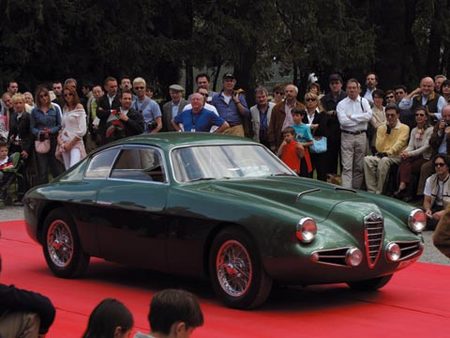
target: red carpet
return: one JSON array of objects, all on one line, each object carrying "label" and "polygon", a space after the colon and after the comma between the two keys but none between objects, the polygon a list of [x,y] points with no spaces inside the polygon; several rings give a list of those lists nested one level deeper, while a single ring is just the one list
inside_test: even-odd
[{"label": "red carpet", "polygon": [[14,284],[18,287],[38,291],[50,297],[57,308],[56,320],[47,337],[80,337],[86,325],[89,314],[96,304],[105,297],[113,297],[123,301],[133,313],[135,318],[135,330],[149,332],[146,317],[150,298],[153,293],[167,287],[185,288],[199,296],[205,316],[205,325],[194,332],[194,338],[233,337],[366,337],[449,337],[448,328],[450,321],[450,267],[441,265],[417,263],[395,275],[391,282],[379,292],[374,294],[352,291],[344,285],[298,288],[280,288],[275,290],[264,307],[255,311],[238,311],[225,308],[215,299],[209,284],[186,280],[141,270],[128,268],[99,260],[93,260],[86,276],[76,280],[65,280],[54,277],[47,268],[41,248],[28,238],[22,221],[0,222],[1,235],[0,250],[3,260],[3,270],[0,276],[1,283]]}]

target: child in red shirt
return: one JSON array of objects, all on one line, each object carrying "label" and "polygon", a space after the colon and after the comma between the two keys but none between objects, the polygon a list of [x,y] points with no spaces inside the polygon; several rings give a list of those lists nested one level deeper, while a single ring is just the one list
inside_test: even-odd
[{"label": "child in red shirt", "polygon": [[282,132],[284,140],[280,146],[278,150],[278,155],[287,166],[293,170],[298,174],[300,174],[300,167],[301,159],[304,155],[304,147],[300,143],[296,141],[295,136],[296,134],[294,128],[290,127],[286,127]]}]

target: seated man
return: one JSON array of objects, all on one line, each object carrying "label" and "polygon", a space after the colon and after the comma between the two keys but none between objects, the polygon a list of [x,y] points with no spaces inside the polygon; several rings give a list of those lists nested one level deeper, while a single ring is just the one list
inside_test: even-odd
[{"label": "seated man", "polygon": [[383,191],[383,187],[391,165],[400,163],[401,159],[399,155],[406,148],[409,136],[409,127],[399,121],[399,112],[398,107],[394,104],[386,106],[385,111],[387,121],[386,124],[379,126],[377,130],[376,142],[375,147],[377,152],[375,156],[365,156],[364,161],[364,172],[367,190],[380,195]]},{"label": "seated man", "polygon": [[[445,155],[450,155],[450,146],[447,145],[450,141],[450,104],[447,104],[442,111],[442,118],[434,127],[433,132],[430,138],[429,142],[432,155],[440,154]],[[420,176],[417,188],[417,195],[421,196],[423,194],[425,182],[428,177],[434,173],[434,166],[431,160],[424,163],[421,167]]]},{"label": "seated man", "polygon": [[[45,296],[29,291],[19,289],[12,285],[8,286],[0,283],[0,337],[17,337],[32,338],[37,337],[44,338],[55,318],[55,309],[50,300]],[[0,273],[1,271],[1,254],[0,256]]]},{"label": "seated man", "polygon": [[425,184],[424,195],[423,208],[428,217],[427,226],[429,229],[434,230],[438,222],[445,213],[445,209],[450,203],[450,179],[449,169],[450,163],[450,157],[443,155],[436,155],[433,159],[436,172],[427,179]]},{"label": "seated man", "polygon": [[203,325],[204,321],[203,315],[198,301],[195,296],[188,292],[183,290],[170,289],[166,289],[155,294],[152,299],[148,316],[148,320],[151,328],[151,334],[147,335],[139,332],[133,338],[170,338],[185,337],[187,338],[191,336],[195,328]]},{"label": "seated man", "polygon": [[191,98],[192,109],[186,110],[176,116],[172,121],[173,126],[176,131],[195,132],[209,132],[212,126],[216,126],[219,128],[214,132],[221,133],[229,127],[229,124],[221,117],[204,108],[204,97],[198,93],[194,93]]}]

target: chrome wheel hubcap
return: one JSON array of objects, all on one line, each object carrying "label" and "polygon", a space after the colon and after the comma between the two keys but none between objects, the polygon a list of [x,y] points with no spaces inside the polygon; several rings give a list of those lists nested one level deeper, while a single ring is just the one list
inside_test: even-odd
[{"label": "chrome wheel hubcap", "polygon": [[73,238],[71,233],[70,228],[66,223],[60,220],[56,220],[51,223],[47,235],[47,249],[51,260],[56,266],[60,268],[64,268],[68,266],[71,262],[73,258],[74,251],[73,242]]},{"label": "chrome wheel hubcap", "polygon": [[250,256],[246,248],[239,242],[235,240],[229,240],[222,244],[218,252],[216,260],[216,268],[218,280],[223,290],[229,295],[235,297],[239,297],[245,294],[248,290],[252,282],[253,274],[251,260]]}]

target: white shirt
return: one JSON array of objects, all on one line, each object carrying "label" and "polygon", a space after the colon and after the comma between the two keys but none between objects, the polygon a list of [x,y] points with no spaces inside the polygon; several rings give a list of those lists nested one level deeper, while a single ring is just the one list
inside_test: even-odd
[{"label": "white shirt", "polygon": [[229,105],[232,98],[232,96],[225,95],[223,92],[221,94],[224,99],[224,101],[225,101],[227,105]]},{"label": "white shirt", "polygon": [[0,158],[0,165],[6,164],[8,162],[9,158],[7,155],[2,161]]},{"label": "white shirt", "polygon": [[[441,181],[438,177],[438,182],[437,182],[439,187],[435,198],[435,202],[434,203],[438,206],[443,206],[443,198],[444,184],[447,184],[448,176],[446,179],[442,180]],[[425,184],[424,193],[425,196],[431,196],[432,194],[432,183],[433,177],[431,176],[429,177],[428,177]]]},{"label": "white shirt", "polygon": [[368,100],[372,105],[373,101],[373,97],[372,95],[374,90],[375,92],[376,88],[375,88],[372,90],[371,90],[368,88],[367,88],[365,93],[363,97]]},{"label": "white shirt", "polygon": [[112,103],[116,95],[112,96],[112,97],[108,95],[107,96],[109,103],[109,105],[112,106]]},{"label": "white shirt", "polygon": [[339,102],[336,109],[337,113],[337,116],[341,126],[341,129],[352,132],[367,130],[368,123],[372,117],[372,111],[369,103],[366,99],[362,98],[358,95],[355,101],[348,97],[345,98]]}]

